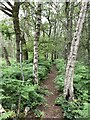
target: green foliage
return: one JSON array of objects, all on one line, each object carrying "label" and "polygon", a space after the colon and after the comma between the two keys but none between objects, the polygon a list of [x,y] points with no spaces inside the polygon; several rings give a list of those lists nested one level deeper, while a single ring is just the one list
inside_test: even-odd
[{"label": "green foliage", "polygon": [[7,109],[12,109],[12,106],[15,105],[14,107],[14,111],[17,107],[17,105],[20,94],[22,98],[22,110],[23,108],[23,107],[27,105],[28,106],[29,104],[30,108],[31,108],[39,104],[41,104],[42,101],[44,101],[44,97],[42,95],[38,94],[38,87],[37,85],[27,84],[27,82],[24,82],[22,85],[22,81],[18,80],[11,79],[13,80],[6,79],[2,84],[2,88],[3,88],[5,92],[3,92],[3,93],[5,97],[3,98],[4,100],[3,99],[2,103],[5,107]]},{"label": "green foliage", "polygon": [[0,116],[0,120],[4,120],[11,117],[15,115],[16,114],[12,111],[7,111],[9,112],[6,112],[1,115]]},{"label": "green foliage", "polygon": [[73,101],[69,101],[65,100],[63,96],[61,96],[57,98],[55,102],[56,104],[61,106],[64,112],[64,118],[66,118],[70,120],[76,120],[76,118],[84,118],[88,117],[88,113],[87,110],[88,112],[88,107],[85,107],[81,100],[76,100],[76,99]]},{"label": "green foliage", "polygon": [[64,75],[65,69],[65,63],[64,59],[56,59],[55,61],[56,67],[58,71],[58,74],[62,74],[63,73]]},{"label": "green foliage", "polygon": [[[9,66],[1,66],[0,69],[2,72],[2,77],[4,78],[8,78],[21,80],[21,74],[20,65],[16,63],[12,63],[12,66],[7,67]],[[50,70],[51,66],[51,62],[49,61],[40,61],[39,64],[39,79],[42,80],[40,79],[45,79],[45,78],[47,74]],[[27,61],[23,63],[23,69],[25,80],[25,81],[33,79],[33,64],[28,62],[29,61]]]},{"label": "green foliage", "polygon": [[74,82],[75,96],[77,100],[78,96],[80,97],[78,98],[82,100],[82,102],[89,102],[88,99],[88,80],[89,82],[88,77],[88,70],[87,65],[86,67],[83,63],[77,62],[75,68],[75,73]]},{"label": "green foliage", "polygon": [[39,65],[41,66],[45,66],[47,69],[49,73],[51,66],[51,61],[49,60],[45,61],[43,60],[39,60]]},{"label": "green foliage", "polygon": [[[2,89],[0,89],[1,93],[0,91],[0,100],[4,100],[2,102],[2,104],[6,111],[10,110],[10,111],[12,110],[16,112],[17,112],[17,107],[20,95],[21,97],[21,112],[24,111],[25,106],[27,106],[31,109],[36,108],[36,106],[41,105],[44,101],[45,103],[45,99],[44,97],[45,91],[41,89],[38,85],[33,85],[33,64],[31,62],[27,61],[25,62],[23,62],[23,69],[25,80],[24,82],[22,81],[21,76],[20,64],[18,62],[18,64],[14,62],[13,61],[11,66],[1,66],[0,69],[2,72],[2,74],[0,78],[0,85]],[[50,61],[40,61],[39,64],[39,80],[44,80],[46,77],[48,72],[50,71],[51,63]],[[5,113],[6,117],[8,118],[11,115]],[[6,115],[10,115],[8,116]],[[44,92],[41,92],[42,91]]]},{"label": "green foliage", "polygon": [[57,70],[58,70],[58,74],[56,78],[55,79],[56,86],[60,92],[63,92],[64,85],[64,81],[65,67],[65,63],[64,59],[57,59],[55,62]]},{"label": "green foliage", "polygon": [[8,20],[8,24],[6,20],[1,20],[0,23],[0,32],[2,33],[2,37],[3,35],[6,40],[9,39],[10,40],[12,35],[14,34],[14,30],[13,32],[11,21],[10,23],[11,20]]},{"label": "green foliage", "polygon": [[44,116],[44,112],[40,111],[39,109],[35,109],[35,111],[34,112],[36,117],[39,118],[43,116]]},{"label": "green foliage", "polygon": [[[81,63],[77,61],[75,68],[74,83],[74,88],[75,100],[73,101],[69,101],[65,100],[63,96],[59,96],[56,100],[55,103],[59,105],[63,108],[64,112],[64,117],[69,119],[72,120],[73,118],[73,120],[77,118],[84,118],[88,117],[88,109],[87,105],[89,101],[88,96],[88,70],[87,66],[84,65],[84,63]],[[58,71],[58,75],[55,80],[56,85],[59,91],[62,92],[63,92],[64,84],[65,69],[65,65],[63,64],[65,64],[64,60],[56,60],[56,66]]]},{"label": "green foliage", "polygon": [[[13,81],[15,80],[9,81],[8,79],[8,83],[6,80],[6,84],[4,81],[4,87],[2,83],[2,86],[7,92],[2,93],[6,96],[10,96],[11,97],[7,97],[3,98],[3,99],[2,103],[5,109],[8,109],[16,111],[19,97],[21,94],[21,101],[22,99],[21,104],[21,111],[24,110],[24,106],[29,106],[30,108],[31,109],[37,106],[37,105],[41,105],[45,100],[42,94],[38,93],[38,86],[36,85],[26,85],[26,83],[22,84],[22,82],[17,80]],[[9,99],[4,99],[7,98]]]},{"label": "green foliage", "polygon": [[58,90],[58,91],[63,92],[64,84],[63,80],[64,82],[64,75],[60,74],[62,75],[58,75],[55,79],[56,87]]}]

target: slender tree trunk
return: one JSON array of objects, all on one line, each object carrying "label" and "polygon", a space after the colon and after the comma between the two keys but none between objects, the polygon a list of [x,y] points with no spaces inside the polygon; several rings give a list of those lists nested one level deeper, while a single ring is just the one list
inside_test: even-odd
[{"label": "slender tree trunk", "polygon": [[88,58],[88,69],[89,67],[88,79],[90,79],[90,3],[89,1],[88,8],[88,35],[87,46]]},{"label": "slender tree trunk", "polygon": [[65,41],[65,55],[64,53],[65,57],[64,59],[67,61],[68,55],[68,48],[69,36],[69,29],[70,17],[69,12],[70,14],[70,8],[69,10],[70,6],[70,2],[67,2],[67,0],[66,1],[65,13],[66,15],[66,25],[67,27]]},{"label": "slender tree trunk", "polygon": [[[44,54],[45,60],[49,59],[48,58],[48,54],[46,50]],[[45,37],[45,31],[43,29],[43,40]],[[45,47],[45,42],[44,45]]]},{"label": "slender tree trunk", "polygon": [[26,42],[24,36],[21,35],[21,32],[19,24],[19,14],[20,2],[15,2],[13,7],[13,11],[12,15],[13,19],[14,29],[16,37],[16,49],[17,47],[16,51],[17,49],[16,56],[17,62],[20,62],[20,57],[19,59],[20,53],[20,46],[19,45],[21,40],[22,42],[22,46],[24,46],[25,48],[25,50],[23,50],[23,56],[24,60],[28,60],[28,53],[26,48]]},{"label": "slender tree trunk", "polygon": [[21,43],[22,41],[22,54],[23,58],[22,56],[23,60],[28,60],[28,53],[26,45],[26,41],[24,37],[24,35],[23,33],[22,39]]},{"label": "slender tree trunk", "polygon": [[[20,57],[19,55],[20,63],[21,72],[22,80],[22,84],[23,84],[25,79],[24,78],[23,68],[22,63],[22,43],[21,42],[23,41],[20,41],[20,45],[19,43],[20,49]],[[17,113],[17,117],[19,117],[21,106],[21,96],[20,94],[18,101],[18,106]]]},{"label": "slender tree trunk", "polygon": [[75,4],[71,2],[66,0],[66,9],[65,7],[66,19],[67,19],[66,22],[67,20],[66,24],[67,28],[66,32],[65,45],[65,59],[67,63],[68,56],[70,51],[70,49],[72,38],[72,24],[73,10],[73,4]]},{"label": "slender tree trunk", "polygon": [[54,62],[54,52],[52,50],[51,57],[51,61]]},{"label": "slender tree trunk", "polygon": [[9,67],[11,64],[9,59],[8,54],[6,47],[2,46],[3,47],[3,51],[6,62]]},{"label": "slender tree trunk", "polygon": [[[50,6],[49,6],[47,19],[49,23],[49,29],[48,33],[49,41],[50,41],[52,30],[52,24],[50,19],[51,9],[50,11]],[[51,52],[51,56],[50,55],[52,62],[53,60],[52,61],[53,57],[52,56],[53,56]],[[52,50],[52,52],[53,52],[53,51]]]},{"label": "slender tree trunk", "polygon": [[[20,40],[22,40],[23,37],[22,37],[19,24],[19,10],[21,2],[14,2],[14,4],[13,6],[11,2],[7,2],[7,3],[9,7],[8,7],[4,4],[1,2],[1,5],[0,10],[6,14],[10,17],[11,17],[13,18],[13,22],[14,28],[16,39],[16,58],[17,62],[20,62],[19,56],[20,54],[20,50],[19,46]],[[26,57],[25,57],[26,59],[28,58]],[[24,56],[26,55],[25,53]],[[25,40],[25,39],[24,38],[24,40]]]},{"label": "slender tree trunk", "polygon": [[20,32],[19,21],[19,15],[18,17],[19,13],[20,4],[19,4],[15,2],[13,8],[13,14],[12,12],[13,22],[14,28],[16,39],[16,58],[17,62],[20,62],[20,47],[19,45],[20,43],[21,38],[20,34],[21,36]]},{"label": "slender tree trunk", "polygon": [[45,53],[45,60],[48,60],[48,53]]},{"label": "slender tree trunk", "polygon": [[57,52],[56,57],[57,60],[59,57]]},{"label": "slender tree trunk", "polygon": [[45,53],[45,60],[49,59],[48,58],[48,53]]},{"label": "slender tree trunk", "polygon": [[58,52],[54,51],[54,60],[57,59],[57,53]]},{"label": "slender tree trunk", "polygon": [[79,45],[81,33],[85,17],[87,6],[87,0],[86,2],[82,2],[80,13],[77,24],[76,29],[74,36],[72,40],[70,52],[68,59],[66,68],[66,72],[64,84],[64,97],[67,98],[68,97],[70,99],[74,99],[74,95],[73,90],[74,92],[73,87],[74,70],[75,65],[77,54],[77,53]]},{"label": "slender tree trunk", "polygon": [[36,29],[34,43],[34,57],[33,66],[33,70],[34,82],[38,84],[38,43],[40,35],[40,31],[41,19],[41,3],[38,2],[37,10],[36,15]]}]

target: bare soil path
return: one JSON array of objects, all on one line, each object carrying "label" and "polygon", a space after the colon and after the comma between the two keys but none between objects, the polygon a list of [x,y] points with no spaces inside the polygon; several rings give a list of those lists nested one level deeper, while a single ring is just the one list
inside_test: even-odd
[{"label": "bare soil path", "polygon": [[40,109],[43,113],[44,111],[44,116],[42,116],[42,117],[38,119],[34,118],[32,119],[32,117],[29,117],[34,115],[31,115],[31,113],[28,114],[26,118],[25,120],[28,120],[27,118],[29,118],[29,120],[60,120],[64,120],[63,117],[63,112],[61,108],[59,107],[61,106],[56,106],[55,104],[55,100],[58,96],[59,94],[56,88],[54,87],[56,86],[54,82],[55,79],[57,75],[57,71],[55,66],[52,66],[51,70],[47,77],[47,79],[42,82],[41,87],[46,88],[44,89],[48,89],[49,92],[45,95],[46,101],[46,103],[38,107],[38,109]]},{"label": "bare soil path", "polygon": [[48,74],[48,78],[46,79],[42,85],[42,87],[46,87],[51,94],[47,94],[45,97],[47,101],[46,104],[46,105],[41,106],[40,111],[41,109],[44,113],[44,114],[43,118],[50,119],[48,120],[53,120],[54,119],[55,120],[56,117],[56,120],[63,120],[63,116],[62,109],[61,110],[60,106],[56,106],[55,104],[55,100],[58,96],[59,94],[56,88],[55,89],[55,85],[54,81],[57,75],[56,67],[54,66],[53,66],[50,73]]}]

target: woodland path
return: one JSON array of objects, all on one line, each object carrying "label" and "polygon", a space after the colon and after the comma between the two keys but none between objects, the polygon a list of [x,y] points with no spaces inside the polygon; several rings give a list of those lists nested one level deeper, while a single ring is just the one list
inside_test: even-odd
[{"label": "woodland path", "polygon": [[[55,79],[57,75],[57,71],[55,66],[52,66],[51,70],[47,77],[47,79],[42,82],[41,87],[47,89],[48,91],[49,92],[45,95],[46,101],[46,103],[41,106],[38,107],[38,109],[40,109],[43,113],[44,111],[44,116],[43,116],[40,118],[38,120],[64,120],[63,117],[63,112],[61,108],[60,107],[60,106],[55,105],[55,100],[58,96],[59,94],[56,88],[54,87],[56,86],[54,82]],[[30,118],[31,114],[30,112],[27,116],[27,118],[28,118],[31,120],[33,119],[31,119]],[[37,119],[34,118],[33,120],[37,120]]]},{"label": "woodland path", "polygon": [[51,94],[47,94],[45,97],[47,101],[46,104],[46,105],[41,106],[40,110],[44,112],[44,114],[43,118],[49,119],[48,118],[50,119],[48,120],[53,120],[54,119],[55,120],[56,117],[56,120],[63,120],[63,116],[62,109],[61,110],[60,106],[56,106],[55,104],[55,100],[58,96],[59,94],[56,88],[55,89],[55,85],[54,81],[57,75],[57,71],[55,66],[54,65],[51,69],[51,71],[48,75],[47,79],[42,83],[42,87],[47,88],[50,93]]}]

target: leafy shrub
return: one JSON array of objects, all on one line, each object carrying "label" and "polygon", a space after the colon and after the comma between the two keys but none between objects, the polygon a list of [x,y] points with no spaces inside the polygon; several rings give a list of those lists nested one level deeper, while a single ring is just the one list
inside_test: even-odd
[{"label": "leafy shrub", "polygon": [[47,60],[49,61],[45,61],[41,60],[39,62],[39,66],[45,66],[45,69],[46,67],[48,72],[49,72],[51,68],[51,61]]},{"label": "leafy shrub", "polygon": [[78,118],[87,118],[88,116],[88,108],[89,107],[85,106],[85,104],[83,104],[81,100],[76,100],[76,99],[73,101],[69,101],[65,100],[63,96],[59,96],[56,100],[55,102],[56,104],[61,106],[64,111],[64,118],[71,120],[76,120]]},{"label": "leafy shrub", "polygon": [[56,88],[59,90],[57,91],[63,92],[64,84],[64,77],[61,73],[61,75],[59,75],[55,78]]},{"label": "leafy shrub", "polygon": [[15,113],[13,111],[10,111],[6,112],[1,115],[0,116],[0,120],[4,120],[13,116],[14,116]]},{"label": "leafy shrub", "polygon": [[56,59],[55,63],[56,65],[57,71],[58,69],[58,74],[64,73],[65,71],[65,63],[64,59]]},{"label": "leafy shrub", "polygon": [[[63,96],[59,96],[56,100],[55,103],[59,105],[63,108],[64,112],[64,117],[73,120],[71,119],[75,120],[74,119],[82,117],[83,118],[87,117],[88,116],[87,114],[89,113],[83,114],[83,113],[87,112],[88,109],[89,108],[84,105],[89,102],[88,95],[88,70],[87,66],[84,65],[84,63],[81,63],[77,61],[75,68],[74,83],[74,88],[75,100],[73,101],[66,101]],[[63,59],[59,60],[58,58],[55,63],[56,63],[56,66],[58,71],[58,75],[55,80],[56,86],[59,90],[61,92],[63,92],[64,85],[65,69],[65,63]]]},{"label": "leafy shrub", "polygon": [[55,63],[56,65],[57,71],[58,69],[58,74],[56,78],[55,79],[56,86],[60,92],[63,92],[64,85],[64,81],[65,67],[65,63],[64,59],[56,59]]},{"label": "leafy shrub", "polygon": [[[27,106],[31,109],[36,108],[36,106],[41,105],[44,101],[45,103],[44,92],[45,94],[44,89],[42,93],[39,91],[42,91],[40,87],[37,85],[33,85],[33,64],[28,61],[26,61],[22,63],[23,65],[23,70],[25,79],[24,83],[22,80],[20,66],[19,62],[18,64],[14,62],[13,61],[11,66],[4,66],[4,65],[0,67],[0,69],[2,72],[1,76],[0,77],[0,88],[3,88],[1,89],[0,89],[1,93],[0,94],[0,100],[3,100],[2,103],[3,106],[7,112],[4,114],[3,119],[5,115],[7,119],[11,115],[7,113],[8,111],[8,110],[17,112],[17,108],[20,95],[21,97],[21,112],[23,111],[26,106]],[[44,80],[46,78],[47,74],[50,69],[51,65],[51,63],[50,61],[41,61],[43,62],[39,63],[39,80]],[[45,64],[43,63],[45,62]]]},{"label": "leafy shrub", "polygon": [[18,80],[11,79],[13,80],[4,80],[3,85],[2,83],[2,88],[3,88],[5,92],[3,92],[4,96],[6,96],[2,102],[2,103],[4,107],[4,108],[16,111],[19,97],[21,95],[22,100],[21,105],[21,107],[22,105],[21,110],[25,110],[24,109],[25,106],[29,106],[31,110],[34,106],[35,107],[38,105],[42,104],[45,100],[42,94],[38,93],[38,87],[37,85],[33,85],[31,84],[27,85],[26,82],[22,84],[22,81]]},{"label": "leafy shrub", "polygon": [[[12,66],[7,67],[9,66],[4,66],[0,67],[0,70],[3,71],[2,74],[2,78],[8,78],[20,80],[22,79],[21,74],[20,65],[18,64],[12,64]],[[40,63],[39,64],[39,78],[40,80],[45,79],[47,74],[49,71],[51,67],[51,65],[50,61],[44,61]],[[25,80],[32,79],[33,79],[33,64],[31,63],[25,63],[24,61],[23,65],[23,69]]]},{"label": "leafy shrub", "polygon": [[35,111],[34,112],[36,117],[39,118],[43,116],[44,116],[44,112],[40,111],[39,109],[35,109]]}]

